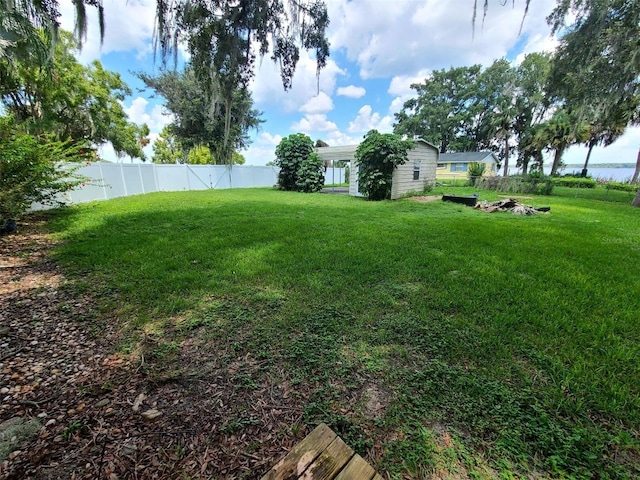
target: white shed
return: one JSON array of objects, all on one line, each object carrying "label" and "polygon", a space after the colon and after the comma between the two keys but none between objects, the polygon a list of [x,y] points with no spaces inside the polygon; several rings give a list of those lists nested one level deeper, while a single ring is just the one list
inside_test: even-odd
[{"label": "white shed", "polygon": [[[391,199],[396,199],[412,192],[422,192],[427,185],[435,185],[436,177],[436,168],[439,156],[439,149],[423,139],[416,139],[414,148],[408,152],[408,161],[404,164],[397,167],[393,174],[392,180]],[[358,188],[358,169],[355,163],[355,151],[359,145],[348,145],[332,147],[316,147],[316,152],[323,161],[350,161],[349,196],[362,196]]]}]

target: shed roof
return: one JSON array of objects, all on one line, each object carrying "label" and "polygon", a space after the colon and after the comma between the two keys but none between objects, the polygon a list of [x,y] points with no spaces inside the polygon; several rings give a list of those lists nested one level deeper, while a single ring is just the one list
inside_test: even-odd
[{"label": "shed roof", "polygon": [[[347,160],[346,156],[353,156],[359,144],[354,144],[352,145],[345,145],[326,147],[316,147],[316,151],[322,158],[330,160],[334,159]],[[438,148],[431,143],[421,138],[415,138],[414,142],[431,148],[438,152],[439,152]]]},{"label": "shed roof", "polygon": [[497,158],[493,152],[485,151],[483,152],[469,152],[447,153],[441,153],[439,157],[439,163],[457,163],[480,162],[488,162],[497,163]]}]

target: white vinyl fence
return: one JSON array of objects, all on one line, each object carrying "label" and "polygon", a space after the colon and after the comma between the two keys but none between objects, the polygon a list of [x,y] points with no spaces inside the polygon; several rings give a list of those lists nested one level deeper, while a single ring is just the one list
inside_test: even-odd
[{"label": "white vinyl fence", "polygon": [[[220,165],[195,165],[125,164],[98,162],[82,167],[75,173],[90,180],[81,186],[65,194],[65,203],[73,204],[162,191],[176,191],[218,189],[264,187],[273,187],[277,182],[279,167],[265,166],[235,165],[231,167]],[[325,174],[325,184],[345,183],[345,168],[329,168]]]}]

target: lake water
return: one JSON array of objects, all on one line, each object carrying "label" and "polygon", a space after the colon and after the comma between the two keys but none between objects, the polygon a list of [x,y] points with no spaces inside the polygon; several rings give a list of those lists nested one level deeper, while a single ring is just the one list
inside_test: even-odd
[{"label": "lake water", "polygon": [[[634,168],[588,168],[588,175],[595,179],[599,178],[608,180],[610,179],[621,182],[628,182],[632,177],[634,173]],[[562,172],[563,174],[577,172],[575,173],[580,173],[582,169],[573,169],[565,168]]]},{"label": "lake water", "polygon": [[[588,175],[595,179],[599,178],[609,180],[609,179],[621,182],[628,182],[632,177],[634,173],[634,168],[588,168]],[[568,167],[559,172],[562,174],[580,173],[582,168]],[[520,173],[515,169],[509,168],[509,174],[515,174]],[[545,173],[549,174],[550,167],[545,166]]]}]

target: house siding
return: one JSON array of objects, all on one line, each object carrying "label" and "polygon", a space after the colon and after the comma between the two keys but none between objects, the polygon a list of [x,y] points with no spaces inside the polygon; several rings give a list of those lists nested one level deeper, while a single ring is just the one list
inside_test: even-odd
[{"label": "house siding", "polygon": [[[445,168],[437,168],[436,173],[437,179],[465,179],[469,176],[467,171],[452,171],[452,165],[468,164],[472,162],[484,163],[486,167],[484,176],[491,176],[496,175],[496,160],[494,154],[487,152],[482,152],[480,156],[474,152],[465,153],[442,154],[439,159],[439,164],[443,164]],[[455,157],[457,160],[452,161],[450,157]],[[463,157],[467,154],[467,158]]]},{"label": "house siding", "polygon": [[[452,163],[446,163],[444,168],[440,168],[436,170],[436,174],[438,179],[449,179],[468,178],[468,171],[451,171]],[[486,167],[485,171],[483,176],[492,176],[496,175],[496,164],[492,162],[477,162],[480,163],[485,163]]]}]

